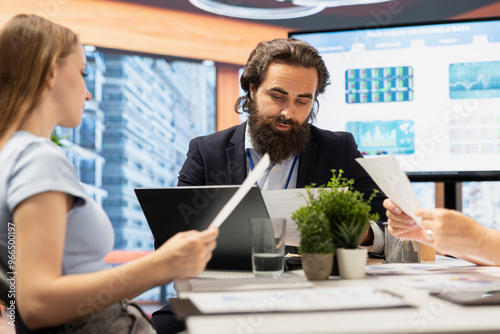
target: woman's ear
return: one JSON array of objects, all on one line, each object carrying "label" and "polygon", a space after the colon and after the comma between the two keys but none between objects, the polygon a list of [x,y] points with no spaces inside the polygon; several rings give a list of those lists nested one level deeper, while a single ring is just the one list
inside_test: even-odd
[{"label": "woman's ear", "polygon": [[48,88],[53,88],[55,84],[57,72],[55,66],[53,66],[48,75],[46,81]]}]

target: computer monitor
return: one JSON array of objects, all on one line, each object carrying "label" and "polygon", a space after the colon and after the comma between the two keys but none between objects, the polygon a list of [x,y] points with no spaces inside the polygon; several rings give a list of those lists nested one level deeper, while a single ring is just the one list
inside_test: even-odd
[{"label": "computer monitor", "polygon": [[412,181],[451,181],[500,180],[500,18],[480,19],[378,27],[369,26],[351,29],[311,32],[293,32],[288,35],[305,41],[317,48],[323,57],[330,72],[331,84],[320,101],[320,107],[316,125],[330,130],[351,132],[355,137],[360,151],[365,155],[395,155],[399,163]]}]

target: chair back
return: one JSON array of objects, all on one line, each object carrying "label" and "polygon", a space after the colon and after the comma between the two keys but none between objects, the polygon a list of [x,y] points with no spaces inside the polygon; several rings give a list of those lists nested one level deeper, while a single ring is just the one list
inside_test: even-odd
[{"label": "chair back", "polygon": [[0,300],[6,304],[11,306],[11,300],[13,300],[13,298],[9,298],[9,293],[11,289],[11,282],[7,280],[11,277],[8,273],[9,272],[10,272],[4,262],[0,260]]}]

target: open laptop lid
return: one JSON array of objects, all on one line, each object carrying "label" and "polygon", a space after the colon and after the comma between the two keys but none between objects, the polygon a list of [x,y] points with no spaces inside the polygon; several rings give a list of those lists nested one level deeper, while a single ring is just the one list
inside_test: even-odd
[{"label": "open laptop lid", "polygon": [[[176,233],[193,229],[198,230],[205,230],[223,207],[238,189],[238,185],[232,186],[204,186],[160,188],[136,188],[135,192],[155,239],[155,248],[157,248]],[[207,265],[207,269],[236,270],[252,270],[249,218],[265,218],[269,216],[259,188],[254,185],[234,210],[219,228],[219,235],[217,239],[217,248],[213,251],[213,256]]]}]

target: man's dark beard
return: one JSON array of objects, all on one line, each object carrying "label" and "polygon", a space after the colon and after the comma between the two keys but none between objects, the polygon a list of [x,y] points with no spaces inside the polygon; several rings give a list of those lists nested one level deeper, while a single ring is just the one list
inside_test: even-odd
[{"label": "man's dark beard", "polygon": [[[248,118],[248,124],[254,148],[259,154],[269,153],[271,162],[275,164],[279,164],[285,161],[289,158],[305,150],[306,146],[310,139],[310,127],[307,120],[301,125],[296,122],[286,118],[282,115],[275,117],[265,117],[259,116],[255,105]],[[291,129],[284,131],[276,129],[276,123],[290,125]]]}]

